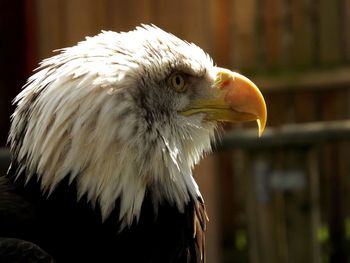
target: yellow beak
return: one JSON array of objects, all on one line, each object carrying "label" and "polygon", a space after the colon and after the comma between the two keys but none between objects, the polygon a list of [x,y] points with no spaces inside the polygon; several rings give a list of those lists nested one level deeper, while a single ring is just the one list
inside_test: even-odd
[{"label": "yellow beak", "polygon": [[217,67],[215,72],[216,76],[214,84],[214,93],[208,98],[192,101],[191,105],[180,113],[186,116],[192,115],[198,113],[206,113],[206,120],[211,121],[242,122],[249,121],[258,121],[259,136],[261,136],[266,126],[267,114],[266,103],[260,91],[253,82],[244,76],[226,69]]}]

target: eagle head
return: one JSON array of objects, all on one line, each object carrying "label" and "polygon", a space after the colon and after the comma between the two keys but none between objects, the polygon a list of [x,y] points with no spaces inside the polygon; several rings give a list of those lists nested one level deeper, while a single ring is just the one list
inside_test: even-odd
[{"label": "eagle head", "polygon": [[131,225],[134,219],[139,217],[143,199],[147,191],[152,197],[155,208],[164,201],[175,206],[181,211],[190,199],[200,196],[199,189],[192,176],[192,169],[205,153],[211,151],[211,142],[215,140],[218,122],[258,121],[260,135],[264,129],[266,121],[266,106],[261,93],[253,83],[242,75],[215,66],[209,55],[196,45],[182,40],[152,25],[143,25],[132,31],[119,33],[106,31],[79,43],[75,46],[63,49],[56,55],[43,61],[15,100],[16,109],[13,115],[9,139],[13,157],[18,166],[17,176],[24,176],[27,181],[35,176],[39,179],[44,192],[52,193],[61,180],[68,177],[70,181],[76,181],[78,199],[85,195],[91,204],[100,206],[103,219],[107,218],[118,199],[120,203],[119,216],[124,225]]}]

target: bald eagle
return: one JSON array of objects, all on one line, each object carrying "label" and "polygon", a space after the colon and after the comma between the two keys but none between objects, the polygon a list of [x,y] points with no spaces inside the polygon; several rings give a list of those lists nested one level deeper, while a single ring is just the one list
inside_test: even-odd
[{"label": "bald eagle", "polygon": [[[182,40],[153,25],[142,25],[131,31],[118,33],[109,31],[90,37],[74,46],[60,50],[58,54],[43,61],[16,98],[9,138],[12,161],[6,176],[0,177],[0,237],[34,243],[52,257],[43,262],[109,262],[205,262],[204,233],[206,227],[207,215],[203,199],[192,175],[192,169],[204,154],[211,151],[211,144],[217,136],[219,122],[257,121],[260,135],[263,131],[266,123],[266,105],[258,88],[244,76],[226,69],[215,66],[209,55],[196,45]],[[3,247],[0,242],[0,254]]]}]

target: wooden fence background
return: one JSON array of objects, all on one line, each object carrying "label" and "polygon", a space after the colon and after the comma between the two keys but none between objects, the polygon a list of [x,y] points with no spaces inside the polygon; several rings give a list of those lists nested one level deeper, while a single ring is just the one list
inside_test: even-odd
[{"label": "wooden fence background", "polygon": [[[278,129],[287,124],[350,119],[350,0],[179,0],[175,1],[153,0],[25,0],[4,2],[0,11],[0,28],[1,32],[0,67],[2,77],[0,83],[0,143],[4,145],[9,124],[10,102],[39,60],[51,55],[52,50],[74,44],[87,35],[93,35],[104,29],[119,31],[131,29],[141,23],[153,23],[189,41],[193,41],[210,53],[218,65],[240,71],[248,76],[260,86],[266,98],[269,112],[268,126]],[[196,170],[197,177],[207,202],[210,219],[208,238],[208,262],[297,263],[350,262],[350,142],[343,140],[294,145],[285,140],[274,146],[248,148],[237,145],[221,150],[205,160]],[[234,133],[242,133],[242,127],[228,126],[227,130]],[[252,125],[242,125],[246,129]]]}]

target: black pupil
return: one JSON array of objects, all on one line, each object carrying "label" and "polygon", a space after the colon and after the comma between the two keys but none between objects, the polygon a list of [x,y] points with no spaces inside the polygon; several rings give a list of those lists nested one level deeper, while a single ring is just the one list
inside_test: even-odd
[{"label": "black pupil", "polygon": [[181,83],[181,79],[178,75],[177,77],[176,75],[175,80],[176,85],[180,85]]}]

